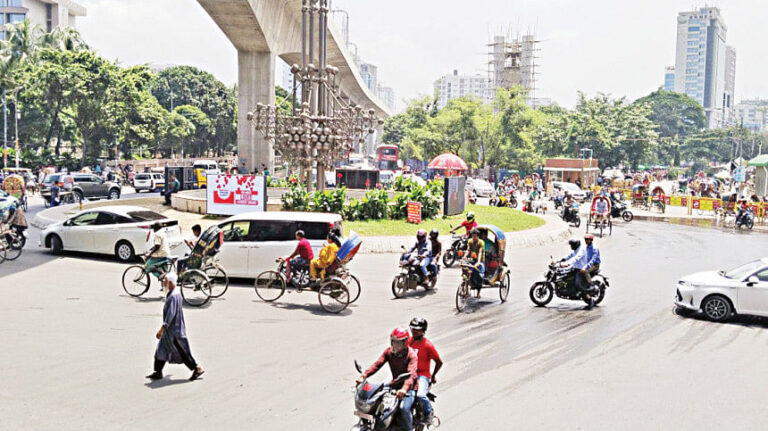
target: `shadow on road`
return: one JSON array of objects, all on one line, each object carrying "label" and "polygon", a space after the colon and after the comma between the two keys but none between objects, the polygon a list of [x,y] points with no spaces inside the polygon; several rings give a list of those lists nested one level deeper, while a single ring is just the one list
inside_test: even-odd
[{"label": "shadow on road", "polygon": [[419,299],[436,294],[438,289],[434,289],[427,290],[425,289],[419,289],[414,292],[407,292],[406,295],[401,298],[389,298],[393,301],[397,300],[412,299],[414,298]]},{"label": "shadow on road", "polygon": [[[170,374],[162,379],[156,380],[145,383],[145,386],[151,389],[159,389],[165,387],[170,386],[187,383],[191,383],[193,382],[186,378],[182,379],[169,379]],[[199,380],[202,380],[202,377],[200,377]]]},{"label": "shadow on road", "polygon": [[[339,313],[331,313],[327,312],[318,304],[304,304],[280,303],[269,303],[272,307],[287,310],[301,310],[306,311],[314,315],[326,317],[342,317],[351,315],[351,311],[348,305],[346,309]],[[264,303],[262,300],[254,300],[251,302],[260,303]]]},{"label": "shadow on road", "polygon": [[686,309],[680,309],[677,307],[673,307],[673,314],[682,318],[689,318],[698,321],[716,324],[734,325],[753,328],[768,329],[768,318],[759,316],[745,315],[738,315],[738,314],[723,322],[713,322],[701,313]]}]

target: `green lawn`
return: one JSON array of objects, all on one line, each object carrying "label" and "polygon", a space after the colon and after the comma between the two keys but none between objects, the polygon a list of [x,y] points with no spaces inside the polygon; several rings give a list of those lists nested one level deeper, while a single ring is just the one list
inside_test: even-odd
[{"label": "green lawn", "polygon": [[[419,228],[429,230],[437,227],[442,234],[448,234],[451,224],[457,227],[465,218],[465,214],[443,218],[439,218],[424,221],[420,224],[407,223],[403,220],[349,221],[344,222],[345,236],[352,230],[362,236],[405,236],[414,235]],[[473,211],[479,224],[494,224],[505,232],[510,232],[534,228],[545,224],[542,219],[512,209],[475,205],[469,205],[466,211]]]}]

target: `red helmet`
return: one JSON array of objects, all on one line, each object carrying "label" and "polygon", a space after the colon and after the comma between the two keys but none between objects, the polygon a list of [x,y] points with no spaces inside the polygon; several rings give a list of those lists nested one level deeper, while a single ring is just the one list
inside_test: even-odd
[{"label": "red helmet", "polygon": [[409,336],[409,333],[407,329],[403,327],[396,327],[392,332],[390,336],[390,340],[396,340],[400,341],[404,340],[408,340]]}]

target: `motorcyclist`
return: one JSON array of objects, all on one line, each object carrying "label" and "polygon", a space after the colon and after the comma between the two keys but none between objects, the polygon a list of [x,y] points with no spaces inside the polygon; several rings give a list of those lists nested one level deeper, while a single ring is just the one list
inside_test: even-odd
[{"label": "motorcyclist", "polygon": [[565,190],[565,196],[562,203],[563,205],[563,220],[569,220],[571,216],[572,210],[571,208],[574,203],[574,200],[569,191]]},{"label": "motorcyclist", "polygon": [[470,236],[471,231],[476,228],[478,224],[475,219],[475,214],[471,211],[466,214],[466,221],[463,222],[458,226],[450,230],[451,235],[461,228],[465,228],[465,235]]},{"label": "motorcyclist", "polygon": [[437,266],[436,262],[439,262],[442,252],[442,245],[438,238],[439,236],[439,229],[432,229],[429,234],[432,256],[431,262],[429,266],[430,270],[435,274],[437,274]]},{"label": "motorcyclist", "polygon": [[746,198],[742,196],[740,200],[739,200],[736,219],[737,222],[741,220],[742,218],[746,213],[749,208],[749,205]]},{"label": "motorcyclist", "polygon": [[[576,239],[568,241],[573,251],[560,266],[566,267],[571,266],[575,273],[575,283],[577,288],[586,293],[592,291],[590,271],[595,264],[599,269],[600,257],[599,249],[591,244],[595,236],[588,234],[585,237],[586,246],[580,246],[580,242]],[[578,247],[574,250],[574,246]]]},{"label": "motorcyclist", "polygon": [[412,264],[416,264],[417,259],[423,276],[422,280],[426,280],[428,277],[428,271],[427,269],[432,259],[432,249],[431,242],[427,240],[427,232],[423,229],[418,230],[416,235],[417,241],[411,249],[401,257],[401,260],[407,261]]},{"label": "motorcyclist", "polygon": [[[418,359],[416,351],[408,347],[409,335],[407,328],[398,327],[393,330],[390,336],[390,346],[381,355],[356,381],[359,386],[365,379],[374,374],[387,362],[394,378],[406,373],[410,375],[400,387],[392,387],[397,390],[397,398],[401,400],[400,411],[403,428],[407,431],[413,430],[412,406],[415,398],[414,388],[416,384]],[[393,385],[394,381],[389,383]]]},{"label": "motorcyclist", "polygon": [[[411,331],[412,337],[409,343],[409,347],[416,351],[418,360],[417,363],[417,382],[416,399],[422,406],[425,414],[424,423],[431,423],[433,414],[432,406],[427,396],[430,385],[436,383],[436,375],[441,368],[443,363],[434,345],[424,336],[428,326],[426,319],[418,317],[414,317],[409,324]],[[432,360],[435,364],[434,371],[430,372]]]}]

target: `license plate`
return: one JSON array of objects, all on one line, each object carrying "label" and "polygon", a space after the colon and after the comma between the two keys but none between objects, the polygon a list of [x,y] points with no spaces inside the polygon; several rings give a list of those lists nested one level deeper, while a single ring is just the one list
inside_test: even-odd
[{"label": "license plate", "polygon": [[358,411],[354,411],[354,415],[366,420],[371,421],[375,420],[374,419],[373,415],[363,413]]}]

